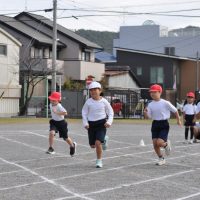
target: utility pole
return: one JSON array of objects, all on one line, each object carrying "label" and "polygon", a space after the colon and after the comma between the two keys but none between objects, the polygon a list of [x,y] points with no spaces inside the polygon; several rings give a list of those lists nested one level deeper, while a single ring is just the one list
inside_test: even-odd
[{"label": "utility pole", "polygon": [[197,50],[196,64],[196,91],[199,91],[199,54]]},{"label": "utility pole", "polygon": [[56,67],[57,51],[57,0],[53,0],[53,39],[52,56],[52,79],[51,92],[55,92],[56,90]]}]

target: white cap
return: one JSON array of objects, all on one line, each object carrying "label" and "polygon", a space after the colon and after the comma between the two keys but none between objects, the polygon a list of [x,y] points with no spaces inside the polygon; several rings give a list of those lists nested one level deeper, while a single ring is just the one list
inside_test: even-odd
[{"label": "white cap", "polygon": [[102,89],[101,88],[101,84],[95,81],[91,82],[89,85],[89,89],[98,88]]}]

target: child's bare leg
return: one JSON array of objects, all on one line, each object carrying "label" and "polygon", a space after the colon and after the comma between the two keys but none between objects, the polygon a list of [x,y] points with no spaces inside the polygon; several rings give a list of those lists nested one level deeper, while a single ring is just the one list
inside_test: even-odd
[{"label": "child's bare leg", "polygon": [[49,137],[49,146],[52,147],[53,145],[55,132],[53,129],[51,132],[50,130]]},{"label": "child's bare leg", "polygon": [[154,149],[156,153],[158,156],[158,157],[162,157],[163,156],[161,152],[160,147],[165,147],[166,146],[166,142],[165,142],[161,139],[153,139],[153,143]]},{"label": "child's bare leg", "polygon": [[72,147],[73,147],[73,143],[70,137],[68,137],[65,141]]},{"label": "child's bare leg", "polygon": [[96,149],[97,159],[102,159],[102,145],[100,141],[98,140],[97,139],[95,143]]}]

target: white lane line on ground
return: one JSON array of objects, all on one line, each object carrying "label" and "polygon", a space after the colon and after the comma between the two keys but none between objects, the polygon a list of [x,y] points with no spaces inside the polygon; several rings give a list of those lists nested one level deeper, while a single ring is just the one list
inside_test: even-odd
[{"label": "white lane line on ground", "polygon": [[[97,170],[87,173],[78,174],[70,176],[63,177],[54,179],[51,179],[55,181],[69,178],[73,178],[81,176],[86,176],[90,174],[102,173],[104,172],[117,170],[126,168],[131,167],[142,165],[143,165],[155,162],[154,160],[153,162],[151,158],[151,161],[140,163],[139,164],[127,165],[111,168],[99,171],[100,170]],[[77,164],[79,163],[73,163],[71,164],[63,165],[59,165],[53,167],[63,166],[67,166]],[[35,168],[34,170],[42,169],[44,168],[48,168],[46,167],[39,167],[41,168]],[[19,186],[20,187],[27,186],[25,185],[21,185],[23,186]],[[196,168],[196,170],[199,170],[200,168]],[[177,159],[175,158],[168,158],[171,159]],[[14,188],[12,187],[8,188],[10,189]],[[124,156],[119,156],[122,157],[127,155],[122,155]],[[30,184],[32,183],[28,184],[28,185],[32,185]],[[194,154],[197,155],[197,153]],[[109,157],[112,158],[114,157]],[[89,160],[92,161],[94,160]],[[87,162],[89,161],[84,161]],[[40,183],[42,182],[37,182]],[[17,186],[13,186],[16,187],[17,187]],[[143,151],[142,153],[144,153]],[[182,157],[184,157],[183,155]],[[82,163],[81,161],[80,163]]]},{"label": "white lane line on ground", "polygon": [[11,190],[24,187],[34,185],[45,183],[47,181],[37,181],[39,182],[35,182],[24,184],[19,185],[15,186],[8,187],[2,188],[0,188],[0,192],[1,191]]},{"label": "white lane line on ground", "polygon": [[188,171],[183,171],[176,173],[170,174],[165,176],[161,176],[156,178],[146,179],[148,180],[139,181],[127,184],[121,184],[115,187],[113,187],[107,188],[92,192],[84,194],[85,196],[93,194],[103,193],[106,192],[118,189],[121,189],[123,187],[128,187],[136,185],[138,185],[154,181],[158,181],[172,177],[184,174],[190,173],[196,171],[194,170],[186,170]]},{"label": "white lane line on ground", "polygon": [[1,172],[0,175],[10,174],[15,173],[21,172],[25,170],[20,169],[22,170],[17,170],[6,172]]},{"label": "white lane line on ground", "polygon": [[[127,184],[121,184],[115,187],[112,187],[103,189],[96,191],[83,194],[85,196],[96,194],[108,192],[115,190],[122,189],[124,187],[130,187],[135,185],[139,185],[154,181],[157,181],[172,177],[188,173],[194,172],[196,170],[187,170],[189,171],[184,171],[168,175],[155,178],[147,179],[148,180],[139,181]],[[57,200],[64,200],[72,198],[68,196],[69,197],[58,198],[60,199],[54,199]],[[178,200],[184,200],[182,199],[175,199]]]},{"label": "white lane line on ground", "polygon": [[38,173],[28,168],[18,164],[16,164],[12,162],[6,160],[0,157],[0,159],[1,161],[7,163],[5,164],[9,164],[20,168],[36,176],[37,176],[45,182],[49,183],[55,186],[60,188],[64,191],[74,196],[82,198],[88,200],[94,200],[94,199],[86,197],[83,195],[73,192],[66,188],[65,187],[64,185],[57,183],[53,180],[49,179],[44,176],[39,175]]},{"label": "white lane line on ground", "polygon": [[[14,132],[18,132],[23,134],[27,134],[31,135],[29,134],[41,137],[46,138],[48,139],[49,137],[47,132],[47,135],[45,135],[37,133],[30,131],[22,130],[18,130],[20,131],[14,131]],[[55,140],[60,142],[64,142],[62,139],[54,138]],[[79,146],[83,146],[87,148],[91,148],[87,145],[79,144]],[[13,133],[13,131],[6,131],[8,132],[12,132]]]},{"label": "white lane line on ground", "polygon": [[31,145],[26,143],[20,142],[16,140],[7,138],[2,136],[0,136],[1,139],[11,142],[19,144],[30,148],[42,151],[46,152],[45,151],[46,149]]},{"label": "white lane line on ground", "polygon": [[200,196],[200,192],[196,193],[195,193],[191,195],[179,198],[175,199],[176,200],[183,200],[188,199],[193,197]]},{"label": "white lane line on ground", "polygon": [[[40,136],[40,137],[49,138],[49,136],[42,135],[34,132],[28,131],[22,131],[28,133],[29,133],[33,135]],[[90,148],[88,145],[80,144],[78,143],[79,146],[84,146],[82,147]],[[55,140],[61,142],[65,142],[63,140],[55,138]]]},{"label": "white lane line on ground", "polygon": [[[82,160],[79,162],[71,163],[67,164],[63,164],[47,166],[33,168],[33,170],[39,170],[48,168],[52,168],[64,166],[68,167],[68,166],[80,164],[84,163],[93,162],[97,159],[92,159],[90,160]],[[125,154],[117,156],[112,156],[103,158],[103,160],[110,159],[125,157],[132,156],[136,156],[140,158],[142,157],[139,155],[143,154],[148,153],[153,151],[144,151],[146,152],[141,152],[130,154]],[[199,156],[199,153],[191,153],[193,154],[189,154],[176,157],[168,157],[167,160],[173,160],[179,158],[183,158],[189,156]],[[185,167],[191,168],[191,166],[180,164],[181,163],[167,162],[169,163]],[[146,164],[149,163],[156,162],[157,160],[158,159],[150,158],[144,158],[146,159],[150,159],[151,161],[146,163]],[[13,173],[23,171],[21,170],[17,170],[19,171],[4,172],[7,173]],[[37,161],[41,159],[34,159],[32,160],[27,160],[30,161]],[[0,173],[0,175],[3,174],[5,173]],[[49,159],[51,158],[47,158],[45,159]],[[12,162],[15,163],[17,162]],[[61,157],[63,157],[62,155]],[[142,164],[141,162],[140,164]]]}]

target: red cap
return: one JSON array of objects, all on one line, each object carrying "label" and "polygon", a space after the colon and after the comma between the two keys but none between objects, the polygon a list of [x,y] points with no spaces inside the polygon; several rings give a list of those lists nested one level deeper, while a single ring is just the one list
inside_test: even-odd
[{"label": "red cap", "polygon": [[154,92],[158,91],[158,92],[162,93],[162,87],[159,85],[157,84],[155,84],[151,86],[149,90],[149,92]]},{"label": "red cap", "polygon": [[51,100],[60,101],[61,99],[61,93],[59,92],[52,92],[50,96],[48,98]]},{"label": "red cap", "polygon": [[191,97],[195,98],[195,96],[193,92],[188,92],[187,95],[187,97]]}]

